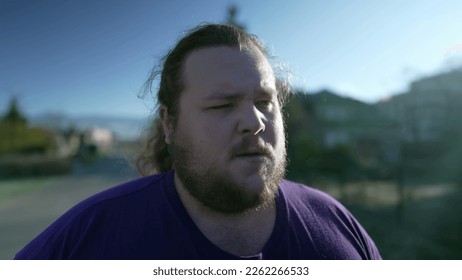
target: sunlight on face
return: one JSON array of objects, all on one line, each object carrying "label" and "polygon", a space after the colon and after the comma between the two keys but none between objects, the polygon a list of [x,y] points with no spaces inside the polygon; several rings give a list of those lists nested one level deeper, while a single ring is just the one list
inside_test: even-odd
[{"label": "sunlight on face", "polygon": [[262,53],[255,48],[242,51],[237,48],[221,46],[202,49],[192,52],[185,61],[183,74],[185,89],[180,97],[179,112],[172,143],[175,152],[174,159],[174,167],[181,182],[191,195],[208,207],[221,212],[239,212],[271,202],[274,198],[278,185],[284,174],[286,162],[285,139],[281,111],[278,101],[274,75],[268,62]]}]

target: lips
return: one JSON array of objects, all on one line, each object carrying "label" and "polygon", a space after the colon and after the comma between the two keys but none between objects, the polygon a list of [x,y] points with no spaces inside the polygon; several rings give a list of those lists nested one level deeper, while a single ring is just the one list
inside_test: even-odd
[{"label": "lips", "polygon": [[242,152],[244,153],[240,153],[235,156],[242,157],[255,157],[262,156],[266,156],[268,155],[264,152]]},{"label": "lips", "polygon": [[234,156],[240,158],[255,158],[264,157],[271,158],[270,153],[270,152],[263,148],[255,147],[256,148],[247,149],[243,149],[239,150],[234,153]]},{"label": "lips", "polygon": [[231,154],[233,158],[246,158],[250,159],[254,158],[255,159],[259,158],[264,157],[271,159],[273,159],[271,149],[267,146],[263,140],[255,138],[243,138],[241,142],[237,145],[233,147]]}]

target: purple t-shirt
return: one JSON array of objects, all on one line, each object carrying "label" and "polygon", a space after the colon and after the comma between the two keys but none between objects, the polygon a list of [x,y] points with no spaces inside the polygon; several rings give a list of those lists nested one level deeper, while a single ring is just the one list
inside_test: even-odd
[{"label": "purple t-shirt", "polygon": [[277,213],[275,226],[271,235],[260,254],[242,258],[223,251],[208,240],[198,229],[182,204],[174,186],[173,171],[142,178],[112,188],[88,198],[71,209],[51,225],[16,255],[16,259],[167,259],[381,259],[380,255],[374,243],[354,217],[338,202],[323,192],[285,180],[281,181],[279,193],[276,200]]}]

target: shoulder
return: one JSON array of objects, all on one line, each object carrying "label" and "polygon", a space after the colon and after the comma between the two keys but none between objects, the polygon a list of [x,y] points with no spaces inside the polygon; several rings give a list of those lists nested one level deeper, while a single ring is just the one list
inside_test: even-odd
[{"label": "shoulder", "polygon": [[130,202],[132,198],[143,198],[148,193],[154,193],[163,191],[162,187],[164,184],[168,184],[170,173],[162,173],[154,175],[140,178],[117,185],[94,195],[84,200],[72,208],[69,212],[77,214],[81,212],[85,212],[87,209],[103,207],[121,203]]},{"label": "shoulder", "polygon": [[321,210],[338,208],[342,210],[346,210],[344,206],[334,198],[328,194],[322,191],[303,184],[287,180],[283,180],[280,185],[282,193],[287,201],[298,206],[303,206],[307,207],[314,208],[314,210]]},{"label": "shoulder", "polygon": [[66,221],[66,223],[71,223],[75,220],[81,217],[85,217],[90,215],[94,217],[99,214],[114,215],[122,211],[133,211],[152,200],[160,197],[164,190],[163,186],[169,182],[169,173],[163,173],[140,178],[117,185],[94,195],[84,200],[73,207],[59,219]]},{"label": "shoulder", "polygon": [[347,208],[332,196],[320,190],[298,183],[286,180],[281,183],[281,191],[286,202],[289,210],[295,211],[298,213],[308,213],[303,215],[306,216],[316,217],[316,221],[322,218],[324,224],[331,223],[337,223],[341,220],[350,224],[359,224]]},{"label": "shoulder", "polygon": [[373,241],[365,230],[345,206],[328,194],[308,186],[286,180],[283,180],[280,185],[282,195],[286,204],[287,212],[292,224],[301,225],[297,227],[308,231],[308,235],[315,240],[315,246],[323,257],[330,259],[344,258],[381,259],[380,255]]},{"label": "shoulder", "polygon": [[56,259],[79,258],[76,252],[77,244],[88,244],[90,240],[94,243],[100,243],[111,237],[107,235],[107,232],[119,231],[124,228],[132,226],[138,220],[132,218],[145,211],[147,205],[152,205],[150,201],[160,200],[164,191],[163,185],[168,184],[170,173],[160,174],[141,178],[121,184],[94,195],[86,199],[70,209],[33,240],[23,249],[16,255],[15,259]]}]

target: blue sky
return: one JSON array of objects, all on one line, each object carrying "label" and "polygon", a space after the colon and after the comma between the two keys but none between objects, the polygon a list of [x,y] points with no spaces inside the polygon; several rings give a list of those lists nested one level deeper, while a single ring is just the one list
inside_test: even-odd
[{"label": "blue sky", "polygon": [[344,95],[368,102],[374,102],[386,96],[404,91],[408,82],[419,77],[436,73],[457,65],[462,59],[462,1],[296,1],[292,0],[278,1],[212,1],[176,0],[162,1],[82,0],[78,1],[38,0],[2,0],[0,4],[0,113],[4,111],[11,96],[17,96],[23,111],[30,115],[48,112],[76,115],[105,115],[135,117],[147,116],[154,105],[151,101],[140,100],[137,95],[152,66],[171,47],[184,31],[201,22],[219,22],[225,20],[227,7],[233,3],[239,6],[238,20],[246,25],[249,32],[259,36],[279,59],[287,63],[293,71],[295,85],[310,91],[328,88]]}]

